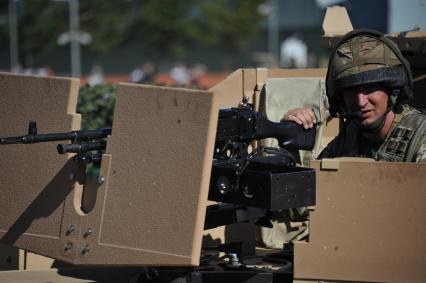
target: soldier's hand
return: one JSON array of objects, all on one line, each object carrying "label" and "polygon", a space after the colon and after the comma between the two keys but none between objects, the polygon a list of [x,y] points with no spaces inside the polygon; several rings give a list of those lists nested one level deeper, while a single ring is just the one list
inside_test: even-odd
[{"label": "soldier's hand", "polygon": [[297,108],[288,111],[281,120],[282,121],[293,121],[300,125],[302,125],[306,129],[312,128],[313,126],[316,122],[316,117],[312,109],[308,108]]}]

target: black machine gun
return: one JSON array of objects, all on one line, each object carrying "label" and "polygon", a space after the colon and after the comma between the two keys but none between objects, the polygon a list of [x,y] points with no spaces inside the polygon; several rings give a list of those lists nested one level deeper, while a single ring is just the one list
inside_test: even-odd
[{"label": "black machine gun", "polygon": [[0,145],[15,144],[26,144],[57,141],[71,141],[70,144],[57,144],[57,150],[59,154],[72,153],[76,153],[75,160],[80,163],[84,164],[93,163],[101,163],[101,154],[97,153],[92,153],[90,152],[104,150],[106,147],[106,143],[105,138],[111,134],[111,128],[104,128],[95,130],[79,131],[74,131],[62,133],[38,134],[37,125],[35,121],[30,121],[27,135],[14,137],[0,138]]},{"label": "black machine gun", "polygon": [[[218,122],[214,156],[210,185],[209,200],[246,207],[252,207],[252,210],[236,208],[237,212],[232,216],[244,214],[243,218],[256,218],[266,211],[280,211],[294,208],[310,206],[315,204],[315,171],[310,168],[297,167],[294,152],[300,150],[312,150],[314,146],[316,131],[315,127],[307,130],[295,123],[289,121],[277,123],[270,121],[261,113],[255,112],[250,104],[243,103],[237,108],[233,108],[220,110]],[[261,146],[251,147],[252,142],[265,138],[274,138],[278,140],[279,148],[270,148]],[[212,206],[209,213],[220,219],[220,214],[217,207]],[[207,227],[215,227],[217,220],[212,218],[206,223]],[[235,209],[226,205],[224,215],[229,219],[230,211]],[[235,218],[235,222],[242,222]],[[208,223],[214,223],[209,226]]]},{"label": "black machine gun", "polygon": [[[292,151],[303,150],[309,150],[314,147],[316,131],[315,127],[307,130],[293,122],[284,122],[276,123],[269,120],[262,114],[253,110],[251,104],[241,103],[238,108],[220,109],[219,114],[210,183],[209,199],[223,203],[223,205],[212,205],[207,208],[205,229],[227,224],[262,218],[270,211],[285,210],[293,208],[315,205],[315,170],[308,168],[297,167]],[[81,164],[100,163],[102,158],[101,151],[106,149],[106,139],[112,132],[111,128],[105,128],[94,130],[65,132],[61,133],[38,134],[36,121],[30,121],[27,135],[14,137],[0,138],[0,145],[17,144],[24,144],[60,141],[70,141],[70,144],[57,144],[58,154],[75,153],[74,160]],[[279,148],[255,147],[250,151],[252,142],[266,138],[274,138],[278,140]]]},{"label": "black machine gun", "polygon": [[[221,109],[219,113],[209,195],[209,199],[222,202],[269,209],[285,209],[304,206],[313,205],[315,201],[315,173],[312,169],[297,167],[295,159],[291,151],[304,150],[309,150],[314,147],[316,131],[315,127],[307,130],[293,122],[284,122],[276,123],[269,120],[261,113],[255,112],[250,104],[243,102],[237,108]],[[104,128],[95,130],[79,131],[60,133],[38,134],[36,121],[30,121],[27,135],[14,137],[0,138],[0,145],[15,144],[25,144],[58,141],[70,141],[71,143],[57,145],[58,154],[75,153],[74,160],[82,164],[101,163],[102,153],[93,153],[91,152],[105,150],[106,146],[105,138],[111,134],[111,128]],[[266,138],[274,138],[278,140],[279,148],[270,148],[259,146],[250,151],[250,145],[253,141]]]}]

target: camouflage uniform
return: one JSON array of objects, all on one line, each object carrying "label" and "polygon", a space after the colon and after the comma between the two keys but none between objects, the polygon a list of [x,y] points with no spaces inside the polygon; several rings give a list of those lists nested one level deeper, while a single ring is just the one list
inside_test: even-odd
[{"label": "camouflage uniform", "polygon": [[426,163],[426,115],[415,109],[404,105],[402,113],[396,114],[390,130],[387,135],[384,141],[378,142],[371,141],[365,138],[362,133],[357,124],[351,121],[346,122],[335,139],[331,141],[321,153],[319,158],[332,158],[344,156],[361,157],[369,157],[380,161],[401,162],[409,162]]},{"label": "camouflage uniform", "polygon": [[[330,115],[340,118],[342,126],[337,137],[320,153],[319,158],[331,158],[343,156],[369,157],[380,161],[403,162],[426,162],[426,114],[404,104],[410,101],[412,96],[412,76],[408,61],[403,57],[399,49],[388,39],[378,32],[369,30],[356,30],[344,36],[336,46],[330,59],[326,81],[327,96],[330,104]],[[342,97],[343,91],[356,87],[362,87],[369,85],[376,85],[385,90],[388,95],[388,104],[386,113],[379,118],[372,125],[362,126],[356,112],[350,112],[346,107]],[[363,133],[376,133],[383,127],[386,117],[392,111],[396,113],[391,127],[385,139],[379,142],[367,139]]]}]

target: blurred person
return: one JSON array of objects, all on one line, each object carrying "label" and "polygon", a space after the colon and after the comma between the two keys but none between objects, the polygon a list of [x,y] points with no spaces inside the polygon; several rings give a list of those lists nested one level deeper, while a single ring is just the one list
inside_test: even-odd
[{"label": "blurred person", "polygon": [[191,67],[190,74],[190,87],[196,89],[200,89],[201,87],[200,83],[200,79],[206,75],[208,70],[207,65],[198,63],[199,64],[195,64]]},{"label": "blurred person", "polygon": [[53,76],[54,74],[53,70],[48,66],[46,65],[42,67],[35,70],[35,74],[39,76]]},{"label": "blurred person", "polygon": [[132,71],[130,76],[131,78],[131,82],[134,83],[146,83],[150,84],[154,83],[155,73],[155,66],[152,62],[147,62],[136,68]]},{"label": "blurred person", "polygon": [[35,75],[35,70],[32,68],[24,68],[22,72],[23,74],[28,75]]},{"label": "blurred person", "polygon": [[293,34],[281,43],[280,52],[280,61],[281,67],[286,68],[306,68],[308,65],[308,49],[306,44],[301,38],[300,34]]},{"label": "blurred person", "polygon": [[142,69],[142,66],[139,66],[137,67],[131,71],[130,76],[130,82],[133,83],[141,83],[144,77],[144,73]]},{"label": "blurred person", "polygon": [[174,65],[170,70],[169,74],[171,78],[175,81],[175,85],[178,86],[188,86],[190,81],[190,73],[188,69],[185,64],[179,62]]},{"label": "blurred person", "polygon": [[91,72],[87,79],[87,83],[91,86],[100,85],[105,83],[105,78],[102,67],[99,65],[94,65],[91,70]]},{"label": "blurred person", "polygon": [[[321,152],[318,158],[333,158],[343,156],[368,157],[381,161],[402,162],[426,162],[426,113],[407,105],[412,97],[412,76],[408,61],[403,56],[396,45],[379,32],[368,30],[355,30],[344,36],[336,45],[331,55],[326,78],[326,90],[330,107],[329,111],[331,116],[339,118],[341,127],[337,137]],[[282,120],[293,121],[307,129],[313,127],[316,122],[315,112],[308,108],[300,108],[287,111]]]},{"label": "blurred person", "polygon": [[147,62],[142,65],[142,70],[144,75],[142,79],[141,83],[152,84],[154,83],[156,72],[156,68],[154,64],[150,62]]}]

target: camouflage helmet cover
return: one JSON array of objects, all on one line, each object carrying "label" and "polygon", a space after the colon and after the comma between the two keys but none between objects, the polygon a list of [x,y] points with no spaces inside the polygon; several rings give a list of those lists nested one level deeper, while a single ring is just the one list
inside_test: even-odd
[{"label": "camouflage helmet cover", "polygon": [[336,45],[331,56],[327,73],[326,83],[327,93],[330,105],[330,112],[332,116],[337,116],[341,100],[340,96],[341,91],[347,88],[370,84],[374,84],[379,83],[384,86],[391,88],[402,88],[407,85],[411,86],[412,81],[410,69],[407,61],[393,42],[386,38],[381,33],[370,30],[354,30],[343,37]]}]

